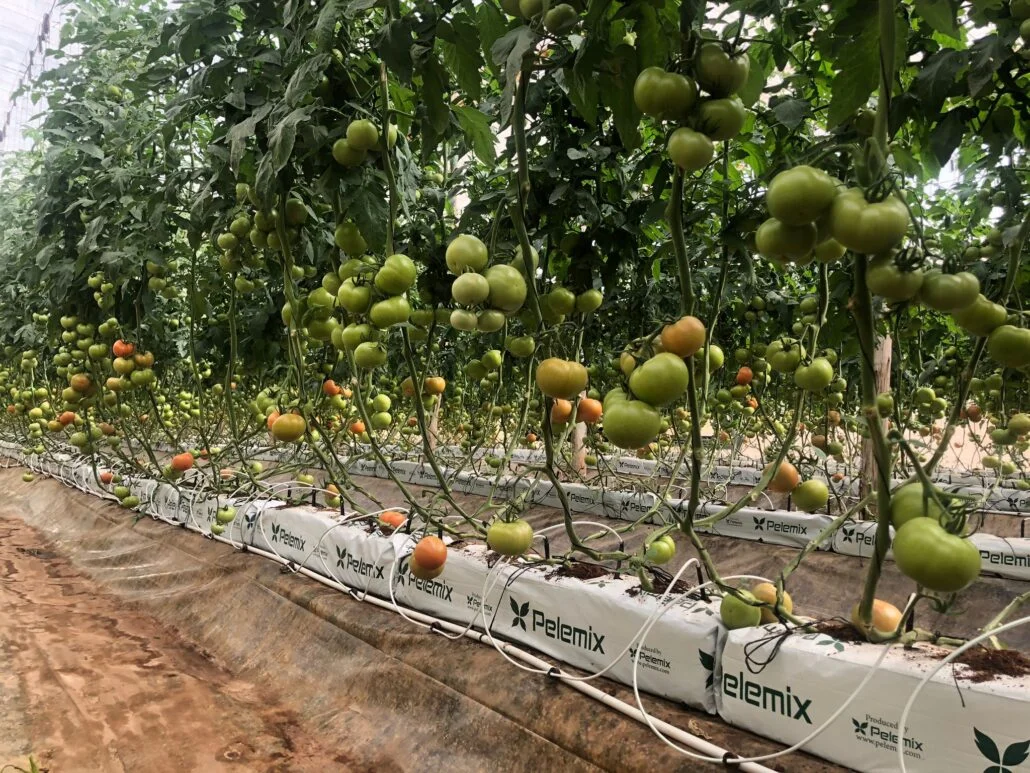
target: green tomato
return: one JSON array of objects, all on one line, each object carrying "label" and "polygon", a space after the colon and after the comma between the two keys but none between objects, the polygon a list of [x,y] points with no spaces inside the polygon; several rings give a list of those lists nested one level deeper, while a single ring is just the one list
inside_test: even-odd
[{"label": "green tomato", "polygon": [[493,307],[505,312],[513,312],[519,310],[525,302],[528,289],[523,275],[515,268],[509,265],[499,264],[490,267],[485,273],[490,289],[489,302]]},{"label": "green tomato", "polygon": [[766,195],[766,204],[771,216],[788,226],[800,226],[813,223],[826,213],[838,192],[838,182],[824,171],[805,165],[799,165],[776,175],[769,185]]},{"label": "green tomato", "polygon": [[529,357],[535,352],[536,346],[535,339],[531,336],[523,336],[512,338],[506,345],[507,350],[515,357],[520,358],[525,358]]},{"label": "green tomato", "polygon": [[655,408],[643,401],[630,399],[627,394],[618,388],[605,395],[604,406],[603,430],[606,436],[613,445],[625,449],[637,449],[645,446],[656,438],[661,428],[661,416]]},{"label": "green tomato", "polygon": [[458,275],[452,284],[451,290],[453,301],[464,306],[472,306],[484,303],[490,295],[490,285],[486,278],[481,274],[469,271]]},{"label": "green tomato", "polygon": [[341,138],[334,143],[332,147],[332,154],[333,158],[337,163],[346,168],[351,168],[360,165],[365,159],[367,155],[367,151],[351,146],[346,139]]},{"label": "green tomato", "polygon": [[706,167],[711,161],[714,156],[714,145],[711,139],[704,134],[685,127],[679,127],[671,134],[667,146],[667,151],[671,160],[681,169],[688,173],[698,171]]},{"label": "green tomato", "polygon": [[652,406],[659,407],[669,404],[681,396],[686,389],[689,377],[689,371],[683,359],[674,354],[664,352],[656,355],[634,369],[629,378],[629,388],[635,396]]},{"label": "green tomato", "polygon": [[698,98],[697,87],[693,80],[680,74],[667,72],[660,67],[652,66],[641,71],[634,82],[633,95],[635,104],[642,113],[663,120],[686,119]]},{"label": "green tomato", "polygon": [[676,551],[676,545],[671,535],[665,534],[651,542],[646,548],[644,556],[645,560],[653,564],[658,565],[664,564],[671,560],[674,556]]},{"label": "green tomato", "polygon": [[768,345],[765,352],[765,358],[773,370],[785,373],[795,371],[805,355],[805,349],[799,342],[793,339],[777,339]]},{"label": "green tomato", "polygon": [[567,3],[562,3],[552,7],[546,12],[543,22],[544,29],[550,33],[556,35],[565,34],[575,27],[579,20],[579,15],[575,8],[571,5]]},{"label": "green tomato", "polygon": [[367,285],[359,285],[355,283],[353,278],[347,278],[342,284],[337,294],[337,303],[352,314],[360,314],[368,311],[372,303],[371,287]]},{"label": "green tomato", "polygon": [[459,275],[467,271],[482,272],[486,267],[488,260],[487,246],[478,238],[469,234],[460,234],[448,245],[445,255],[445,261],[449,270],[454,274]]},{"label": "green tomato", "polygon": [[346,141],[349,146],[359,151],[368,151],[374,149],[377,145],[379,141],[379,132],[375,124],[366,119],[359,119],[350,123],[347,128],[346,133]]},{"label": "green tomato", "polygon": [[504,326],[506,319],[505,315],[500,311],[488,309],[479,312],[476,316],[476,329],[482,333],[491,333],[496,332]]},{"label": "green tomato", "polygon": [[373,414],[370,418],[371,423],[373,428],[378,429],[387,429],[392,423],[392,415],[388,412],[382,411]]},{"label": "green tomato", "polygon": [[752,606],[750,602],[758,603],[753,595],[747,591],[739,590],[738,592],[746,600],[741,600],[728,593],[723,596],[720,606],[720,617],[723,624],[727,629],[732,630],[758,626],[761,621],[761,606]]},{"label": "green tomato", "polygon": [[750,60],[746,52],[731,57],[721,42],[709,42],[702,45],[695,60],[694,69],[699,86],[714,97],[726,97],[736,93],[746,84],[750,71]]},{"label": "green tomato", "polygon": [[550,308],[553,313],[562,316],[574,313],[576,306],[576,296],[569,290],[563,287],[556,287],[545,296],[546,303]]},{"label": "green tomato", "polygon": [[950,534],[933,518],[914,518],[903,525],[896,533],[892,546],[895,563],[903,574],[928,589],[942,593],[954,593],[968,586],[980,575],[981,559],[978,549],[971,542],[956,535]]},{"label": "green tomato", "polygon": [[746,110],[739,98],[735,97],[702,100],[697,111],[697,124],[699,129],[713,140],[720,141],[730,140],[737,136],[743,127],[747,116]]},{"label": "green tomato", "polygon": [[598,289],[591,289],[582,293],[576,297],[575,308],[576,312],[583,314],[589,314],[598,309],[601,305],[603,301],[603,295]]},{"label": "green tomato", "polygon": [[492,522],[488,528],[486,539],[488,547],[500,555],[514,557],[523,555],[531,546],[534,535],[533,528],[528,522],[520,518],[510,522],[498,519]]},{"label": "green tomato", "polygon": [[[1008,324],[1004,324],[994,329],[987,338],[987,351],[995,361],[1004,366],[1014,368],[1020,368],[1030,364],[1030,330],[1023,329]],[[987,384],[990,388],[990,378]]]},{"label": "green tomato", "polygon": [[980,294],[970,306],[952,313],[953,319],[964,329],[974,335],[982,337],[988,336],[993,330],[1005,323],[1008,317],[1008,313],[1005,307],[990,301]]},{"label": "green tomato", "polygon": [[384,293],[396,296],[405,292],[414,284],[417,272],[415,264],[408,256],[401,254],[393,254],[386,258],[383,265],[378,271],[375,276],[374,282],[377,289]]},{"label": "green tomato", "polygon": [[814,513],[826,508],[829,496],[829,489],[823,481],[815,479],[810,479],[798,485],[791,493],[792,502],[803,512]]},{"label": "green tomato", "polygon": [[920,301],[931,308],[944,312],[957,312],[968,308],[976,302],[980,293],[979,281],[973,273],[963,272],[955,274],[944,274],[936,270],[926,272],[919,294]]},{"label": "green tomato", "polygon": [[382,329],[407,322],[411,312],[410,305],[404,296],[399,295],[374,303],[369,311],[369,319],[375,327]]},{"label": "green tomato", "polygon": [[462,309],[456,309],[450,313],[448,322],[454,329],[465,332],[471,332],[478,329],[478,315],[473,311]]},{"label": "green tomato", "polygon": [[755,235],[756,248],[762,256],[775,261],[791,261],[804,259],[810,255],[816,244],[817,233],[815,225],[809,223],[791,227],[775,218],[769,218],[760,225]]},{"label": "green tomato", "polygon": [[828,264],[836,261],[843,257],[847,249],[834,239],[830,238],[818,243],[813,250],[814,259],[821,263]]},{"label": "green tomato", "polygon": [[386,363],[388,355],[386,349],[379,344],[370,341],[366,341],[357,345],[354,350],[353,354],[357,367],[362,369],[369,370],[380,366]]},{"label": "green tomato", "polygon": [[286,201],[285,210],[285,217],[286,221],[289,226],[298,226],[302,225],[307,221],[308,215],[308,211],[303,201],[296,198],[292,198]]},{"label": "green tomato", "polygon": [[834,199],[828,214],[830,235],[847,249],[866,254],[876,254],[885,253],[900,242],[906,233],[910,220],[908,210],[901,199],[893,195],[880,202],[872,203],[867,201],[861,189],[853,188],[838,194]]},{"label": "green tomato", "polygon": [[943,515],[943,511],[936,501],[931,498],[927,498],[924,503],[924,493],[922,484],[917,482],[905,485],[892,492],[890,502],[891,522],[895,529],[899,529],[909,521],[921,517],[927,516],[937,520]]},{"label": "green tomato", "polygon": [[909,272],[904,272],[897,268],[890,255],[876,256],[869,262],[866,272],[866,281],[869,288],[873,293],[893,302],[909,300],[916,296],[925,280],[922,271],[917,269]]},{"label": "green tomato", "polygon": [[794,377],[796,385],[803,389],[813,392],[818,392],[828,387],[833,379],[833,367],[826,358],[816,357],[808,366],[799,366],[795,371]]},{"label": "green tomato", "polygon": [[[356,224],[349,222],[337,225],[334,234],[334,241],[337,247],[350,255],[358,255],[364,253],[367,248],[367,243]],[[341,274],[340,278],[344,279],[348,278]]]}]

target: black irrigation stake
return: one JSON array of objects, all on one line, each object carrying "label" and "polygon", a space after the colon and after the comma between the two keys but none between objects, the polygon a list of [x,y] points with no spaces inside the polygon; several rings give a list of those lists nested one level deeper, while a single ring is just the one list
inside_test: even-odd
[{"label": "black irrigation stake", "polygon": [[699,587],[699,591],[704,602],[708,603],[710,601],[710,597],[706,588],[701,566],[696,564],[695,568]]},{"label": "black irrigation stake", "polygon": [[542,538],[543,542],[544,552],[544,556],[545,560],[550,559],[551,555],[549,539],[545,534]]}]

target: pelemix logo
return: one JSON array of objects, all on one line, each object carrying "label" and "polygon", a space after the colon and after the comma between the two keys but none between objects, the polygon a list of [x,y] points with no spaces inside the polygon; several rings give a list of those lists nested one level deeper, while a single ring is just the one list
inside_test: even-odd
[{"label": "pelemix logo", "polygon": [[624,513],[628,512],[647,513],[652,507],[651,503],[642,500],[639,496],[633,495],[624,495],[621,502],[621,511]]},{"label": "pelemix logo", "polygon": [[979,551],[983,561],[989,564],[1002,566],[1025,567],[1030,567],[1030,555],[1017,555],[1010,553],[1006,553],[996,552],[982,549]]},{"label": "pelemix logo", "polygon": [[875,539],[865,531],[859,531],[856,527],[853,526],[849,527],[843,527],[841,531],[843,542],[871,546],[875,546]]},{"label": "pelemix logo", "polygon": [[752,516],[754,531],[764,531],[789,534],[807,535],[808,529],[806,525],[798,523],[786,523],[762,517]]},{"label": "pelemix logo", "polygon": [[347,549],[336,546],[335,548],[337,555],[337,567],[351,571],[363,577],[369,577],[372,579],[384,579],[384,566],[368,562],[362,558],[351,555]]},{"label": "pelemix logo", "polygon": [[407,584],[422,592],[444,601],[452,602],[454,588],[443,581],[432,579],[427,580],[415,577],[409,570],[410,556],[406,556],[400,560],[397,573],[397,582],[401,585]]},{"label": "pelemix logo", "polygon": [[1011,744],[1006,747],[1005,752],[1001,753],[995,741],[990,737],[978,729],[973,727],[976,747],[984,757],[993,764],[985,769],[982,773],[1014,773],[1013,768],[1019,766],[1030,757],[1030,740]]},{"label": "pelemix logo", "polygon": [[[478,613],[484,606],[481,597],[475,593],[470,594],[466,594],[466,607]],[[489,614],[493,614],[493,608],[491,604],[485,604],[485,612]]]},{"label": "pelemix logo", "polygon": [[305,546],[306,540],[288,531],[285,527],[278,524],[273,524],[271,528],[271,542],[281,544],[299,551],[303,551]]},{"label": "pelemix logo", "polygon": [[631,663],[635,661],[638,662],[640,667],[647,668],[663,674],[669,674],[671,670],[671,663],[658,648],[644,646],[642,650],[636,646],[631,646],[628,652]]},{"label": "pelemix logo", "polygon": [[560,617],[548,618],[544,612],[530,608],[529,601],[520,605],[514,598],[510,596],[509,601],[514,616],[510,627],[520,627],[524,632],[541,630],[546,637],[592,652],[605,653],[603,644],[605,636],[594,631],[592,627],[582,628],[563,623]]},{"label": "pelemix logo", "polygon": [[808,714],[812,701],[794,695],[790,686],[780,690],[748,680],[743,673],[736,674],[724,673],[722,680],[723,695],[743,701],[748,704],[770,712],[779,714],[789,719],[802,720],[811,725],[812,721]]},{"label": "pelemix logo", "polygon": [[[899,741],[898,724],[873,715],[867,714],[863,721],[852,717],[854,736],[855,740],[887,751],[896,752]],[[923,742],[910,735],[906,729],[904,741],[904,752],[906,756],[921,758],[923,753]]]},{"label": "pelemix logo", "polygon": [[578,492],[573,490],[566,493],[570,502],[578,504],[591,505],[595,503],[596,501],[595,497],[584,493]]}]

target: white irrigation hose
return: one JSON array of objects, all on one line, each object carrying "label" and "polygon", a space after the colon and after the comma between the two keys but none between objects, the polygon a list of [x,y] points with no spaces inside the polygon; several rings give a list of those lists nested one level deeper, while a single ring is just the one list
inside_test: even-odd
[{"label": "white irrigation hose", "polygon": [[985,639],[998,635],[1008,630],[1030,623],[1030,615],[1005,624],[999,627],[983,633],[965,643],[951,652],[933,669],[923,677],[910,696],[903,710],[899,723],[898,731],[900,736],[897,746],[900,773],[906,773],[906,767],[904,756],[905,724],[915,701],[923,689],[937,673],[967,650],[975,646]]}]

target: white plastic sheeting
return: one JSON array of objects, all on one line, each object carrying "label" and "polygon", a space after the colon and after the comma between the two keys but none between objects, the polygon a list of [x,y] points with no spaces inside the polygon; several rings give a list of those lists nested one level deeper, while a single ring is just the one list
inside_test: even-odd
[{"label": "white plastic sheeting", "polygon": [[13,101],[12,96],[22,84],[32,82],[50,63],[45,56],[47,49],[56,46],[59,38],[59,18],[64,11],[55,0],[0,0],[0,136],[0,152],[27,148],[31,143],[22,135],[22,128],[41,106],[33,104],[27,94]]}]

